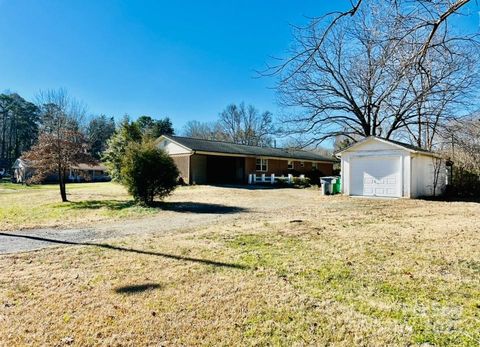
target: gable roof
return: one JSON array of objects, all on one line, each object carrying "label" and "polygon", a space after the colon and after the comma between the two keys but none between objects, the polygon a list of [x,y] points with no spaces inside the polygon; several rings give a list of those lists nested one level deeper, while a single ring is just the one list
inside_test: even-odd
[{"label": "gable roof", "polygon": [[383,138],[376,136],[368,136],[359,141],[358,141],[339,151],[334,154],[336,155],[340,154],[357,146],[371,139],[379,140],[384,143],[391,144],[397,147],[400,147],[410,152],[416,153],[420,153],[428,155],[436,156],[436,154],[432,152],[417,146],[402,142]]},{"label": "gable roof", "polygon": [[194,151],[231,154],[238,155],[252,156],[269,157],[289,159],[315,161],[336,162],[335,158],[330,158],[319,154],[303,150],[265,147],[237,144],[229,142],[221,141],[208,140],[186,137],[168,135],[164,135],[159,138],[166,138],[182,146]]}]

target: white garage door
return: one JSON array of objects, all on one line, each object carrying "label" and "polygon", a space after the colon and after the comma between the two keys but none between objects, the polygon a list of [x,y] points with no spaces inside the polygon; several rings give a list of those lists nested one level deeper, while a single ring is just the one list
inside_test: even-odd
[{"label": "white garage door", "polygon": [[397,197],[401,197],[401,157],[375,157],[353,158],[350,163],[351,167],[350,174],[350,189],[351,195],[370,196]]}]

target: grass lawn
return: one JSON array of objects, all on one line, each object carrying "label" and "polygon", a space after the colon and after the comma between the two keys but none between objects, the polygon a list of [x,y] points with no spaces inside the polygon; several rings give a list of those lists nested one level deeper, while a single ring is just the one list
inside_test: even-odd
[{"label": "grass lawn", "polygon": [[[171,234],[154,234],[118,239],[101,246],[81,246],[57,248],[22,254],[0,256],[0,345],[118,345],[359,345],[367,346],[446,345],[472,346],[480,344],[480,203],[453,203],[412,200],[369,200],[340,197],[321,197],[315,190],[233,191],[225,195],[261,207],[222,223]],[[296,204],[280,209],[268,209],[264,199],[271,199],[271,203],[285,204],[290,198]]]},{"label": "grass lawn", "polygon": [[139,217],[156,213],[155,209],[143,208],[135,205],[122,186],[112,183],[79,183],[67,184],[67,191],[69,202],[62,204],[58,185],[37,185],[27,186],[5,182],[0,184],[0,230],[13,230],[42,227],[83,226],[91,223],[115,219]]}]

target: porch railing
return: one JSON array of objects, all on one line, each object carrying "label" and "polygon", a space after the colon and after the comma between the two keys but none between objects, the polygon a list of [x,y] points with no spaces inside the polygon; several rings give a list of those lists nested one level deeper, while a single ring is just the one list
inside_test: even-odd
[{"label": "porch railing", "polygon": [[[249,174],[248,179],[248,183],[251,184],[274,184],[279,182],[282,181],[286,183],[291,184],[294,182],[294,178],[292,174],[288,174],[288,176],[277,176],[274,174],[269,175],[265,174],[259,174],[261,175],[253,174]],[[305,180],[305,175],[300,175],[299,178],[301,180]]]}]

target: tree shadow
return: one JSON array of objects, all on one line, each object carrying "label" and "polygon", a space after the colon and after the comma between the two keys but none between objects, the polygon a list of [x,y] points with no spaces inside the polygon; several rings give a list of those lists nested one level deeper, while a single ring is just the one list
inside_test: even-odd
[{"label": "tree shadow", "polygon": [[134,253],[155,256],[176,260],[186,261],[219,267],[223,267],[239,269],[247,269],[247,267],[243,265],[234,263],[227,263],[213,260],[189,257],[178,255],[158,252],[135,249],[117,246],[104,243],[78,242],[63,240],[52,239],[29,235],[6,233],[0,232],[0,236],[22,238],[56,244],[83,246],[92,246],[107,249]]},{"label": "tree shadow", "polygon": [[248,210],[248,209],[236,206],[231,206],[220,204],[207,203],[191,202],[159,202],[153,205],[163,210],[185,213],[213,214],[227,214],[244,212]]},{"label": "tree shadow", "polygon": [[[112,210],[120,210],[128,208],[134,206],[136,203],[132,200],[84,200],[86,201],[69,202],[69,207],[72,209],[97,209],[106,208]],[[58,205],[61,207],[64,205]]]},{"label": "tree shadow", "polygon": [[[225,214],[245,212],[247,209],[241,207],[218,204],[194,202],[154,202],[154,205],[144,206],[147,208],[184,213],[215,214]],[[136,205],[136,202],[132,200],[85,200],[87,201],[69,202],[68,207],[72,209],[100,209],[105,208],[111,210],[120,210],[132,207]],[[57,206],[60,207],[66,206],[62,204]]]},{"label": "tree shadow", "polygon": [[115,293],[120,294],[124,294],[128,295],[135,294],[160,288],[161,287],[159,284],[153,283],[144,283],[146,284],[135,285],[131,285],[118,287],[114,289]]}]

